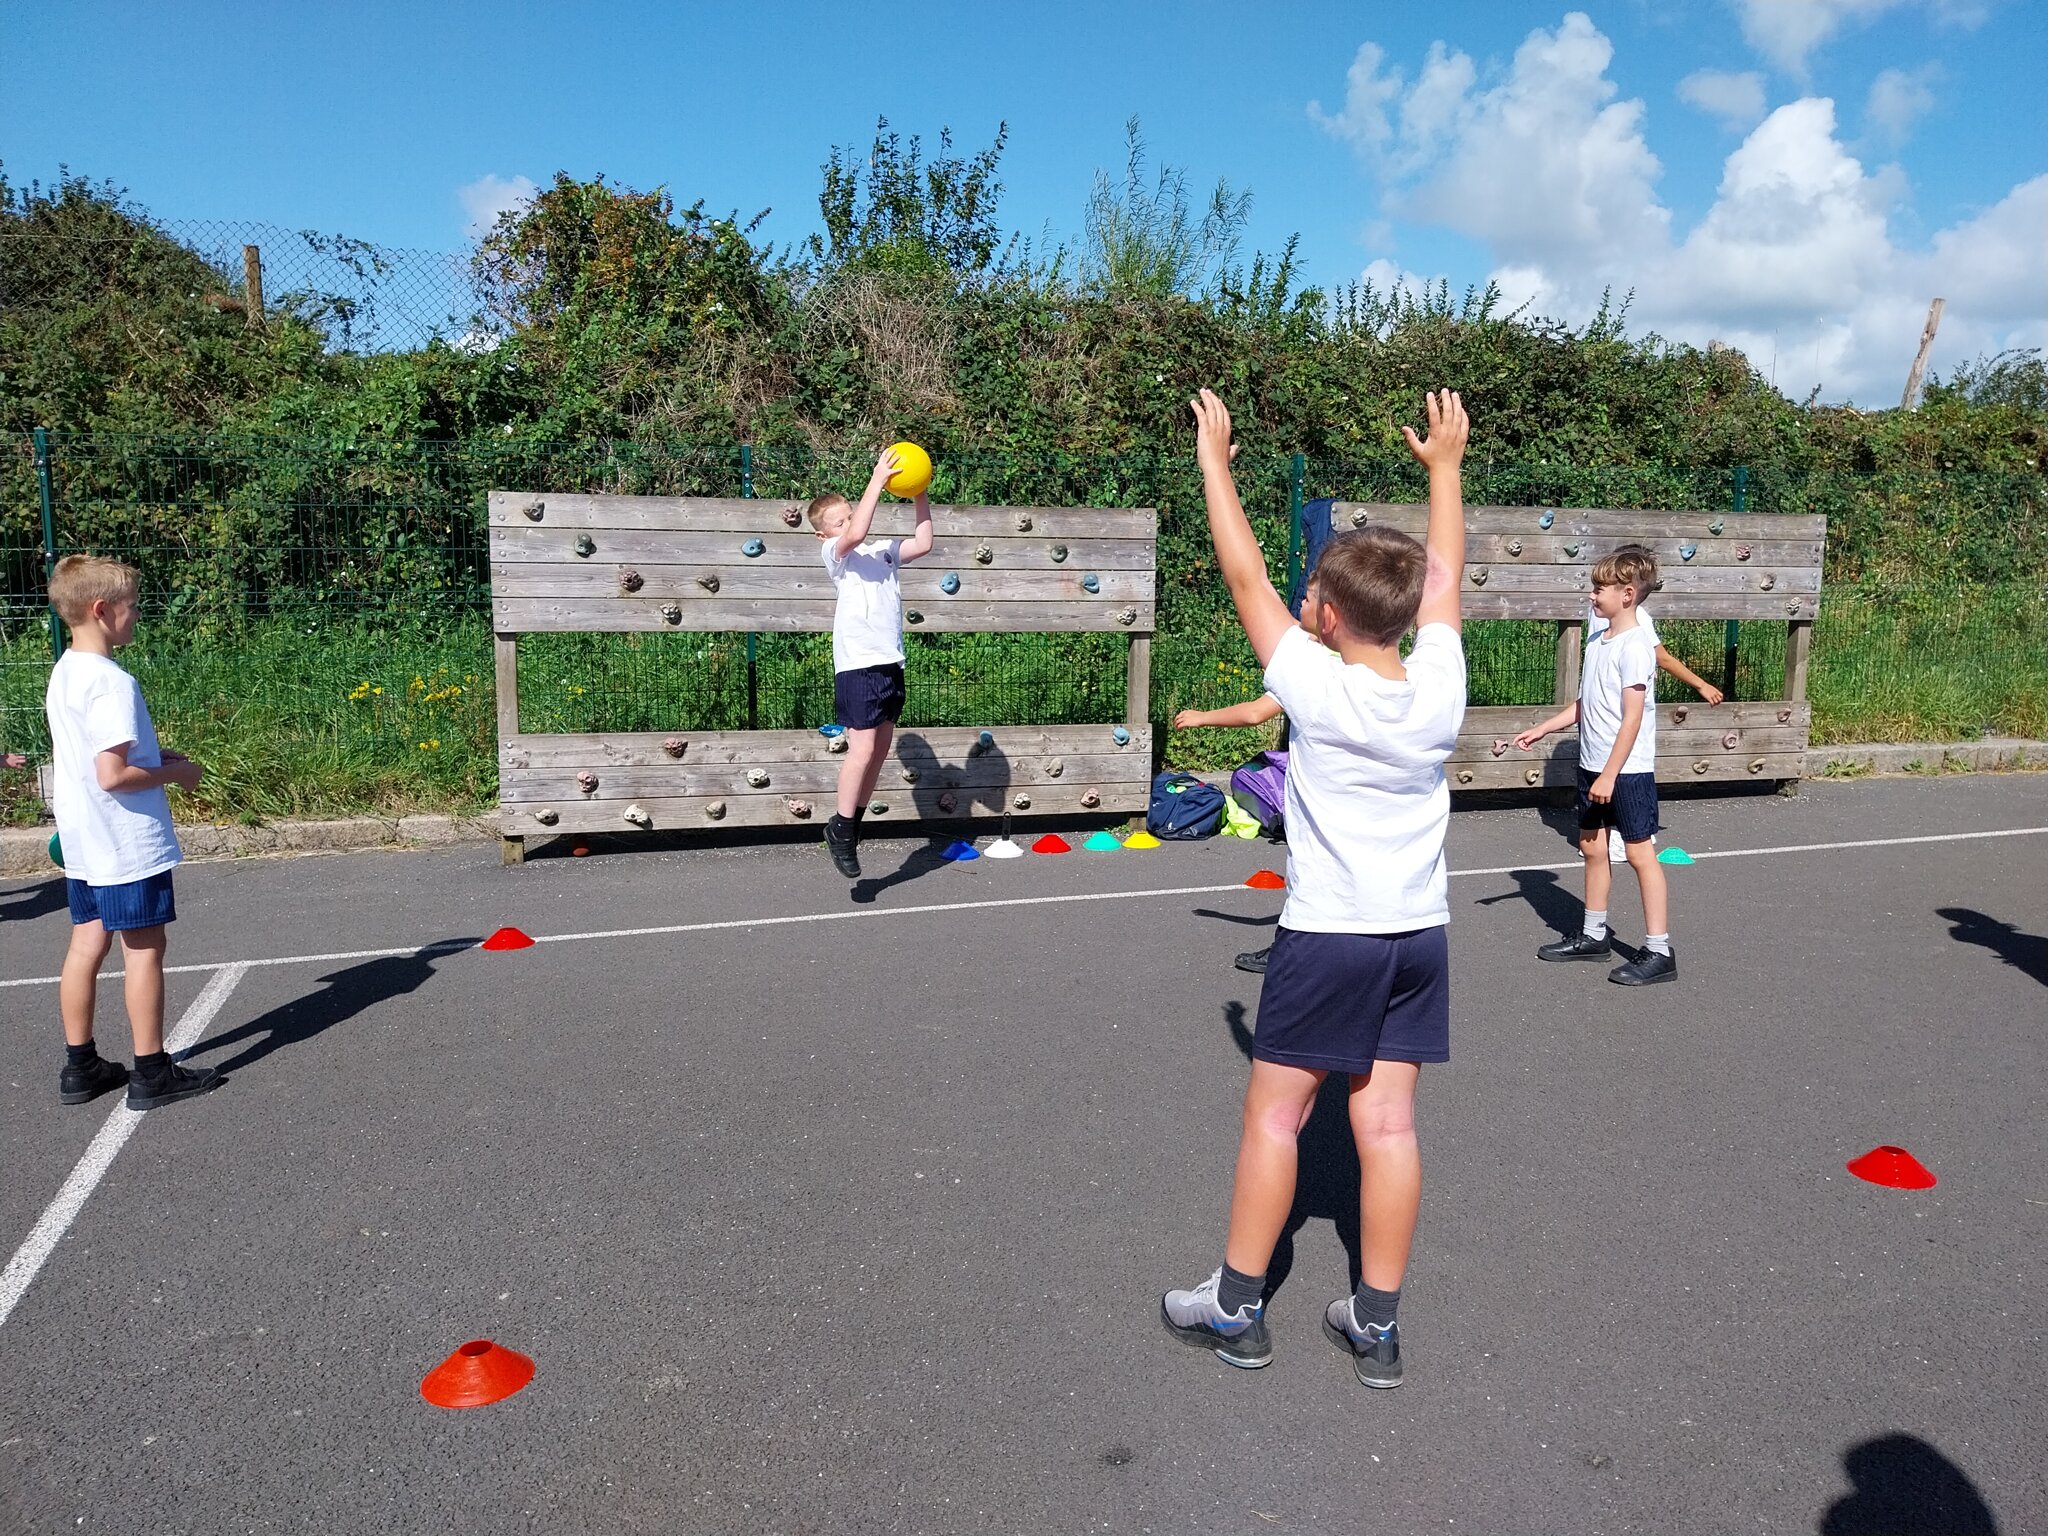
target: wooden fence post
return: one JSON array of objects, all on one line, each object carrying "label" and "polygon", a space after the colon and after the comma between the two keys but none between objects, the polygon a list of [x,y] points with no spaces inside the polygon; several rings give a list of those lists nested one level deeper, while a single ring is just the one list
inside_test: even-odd
[{"label": "wooden fence post", "polygon": [[246,243],[243,248],[245,283],[244,303],[246,329],[262,332],[265,325],[265,307],[260,246]]},{"label": "wooden fence post", "polygon": [[1559,620],[1557,626],[1554,696],[1555,702],[1561,704],[1575,700],[1579,691],[1581,666],[1582,624],[1577,620]]},{"label": "wooden fence post", "polygon": [[[497,734],[502,758],[505,747],[519,732],[519,717],[516,634],[497,633],[494,640]],[[503,836],[501,840],[501,861],[506,866],[523,863],[524,841],[523,837]]]}]

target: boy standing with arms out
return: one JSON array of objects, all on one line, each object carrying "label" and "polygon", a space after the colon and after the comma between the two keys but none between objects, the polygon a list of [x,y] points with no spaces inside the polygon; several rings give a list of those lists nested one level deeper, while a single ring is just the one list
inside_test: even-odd
[{"label": "boy standing with arms out", "polygon": [[837,870],[848,879],[860,877],[857,849],[860,823],[889,750],[905,699],[900,567],[932,550],[933,530],[929,500],[922,491],[915,498],[916,528],[910,540],[868,539],[872,519],[886,483],[900,468],[894,450],[884,450],[857,508],[835,493],[820,494],[809,503],[808,521],[824,544],[823,562],[835,585],[836,602],[833,633],[836,720],[845,730],[849,746],[838,776],[835,812],[824,828],[825,843]]},{"label": "boy standing with arms out", "polygon": [[[1289,848],[1288,894],[1262,989],[1223,1264],[1203,1283],[1162,1297],[1163,1320],[1178,1337],[1242,1368],[1271,1361],[1262,1297],[1266,1270],[1294,1200],[1299,1138],[1327,1074],[1349,1076],[1349,1116],[1361,1163],[1361,1274],[1355,1292],[1330,1303],[1323,1324],[1368,1387],[1396,1387],[1403,1377],[1396,1311],[1419,1207],[1420,1172],[1412,1109],[1421,1063],[1448,1060],[1447,874],[1443,851],[1450,799],[1442,765],[1454,749],[1467,698],[1458,606],[1465,542],[1459,468],[1470,426],[1455,392],[1428,396],[1428,438],[1405,431],[1411,451],[1430,473],[1427,545],[1389,529],[1370,528],[1333,537],[1317,562],[1317,597],[1298,625],[1273,587],[1230,475],[1230,415],[1205,389],[1194,406],[1210,530],[1223,576],[1271,690],[1291,721],[1286,807]],[[1417,636],[1404,663],[1398,644],[1412,626]]]},{"label": "boy standing with arms out", "polygon": [[[68,1051],[59,1093],[65,1104],[85,1103],[126,1083],[128,1108],[142,1111],[208,1091],[221,1080],[214,1068],[189,1069],[172,1062],[163,1048],[163,967],[168,925],[176,916],[171,869],[181,860],[164,786],[198,787],[202,768],[176,752],[162,751],[135,679],[112,660],[112,650],[130,642],[137,618],[138,572],[115,560],[75,554],[57,562],[50,583],[50,601],[71,632],[70,645],[57,662],[45,693],[53,760],[52,801],[64,854],[73,930],[60,981],[60,1007]],[[124,990],[135,1055],[134,1075],[98,1056],[93,1037],[97,974],[118,932],[124,951]]]},{"label": "boy standing with arms out", "polygon": [[1675,980],[1676,964],[1669,937],[1666,881],[1651,844],[1658,822],[1655,756],[1657,644],[1651,631],[1639,621],[1638,604],[1658,581],[1654,559],[1639,546],[1628,546],[1602,558],[1591,569],[1593,611],[1604,624],[1586,647],[1579,698],[1574,705],[1514,739],[1518,749],[1529,750],[1546,735],[1576,724],[1579,729],[1578,798],[1581,854],[1585,862],[1585,911],[1582,931],[1539,948],[1539,958],[1548,961],[1604,960],[1613,953],[1607,921],[1612,879],[1607,845],[1609,827],[1618,831],[1641,889],[1646,937],[1639,957],[1610,971],[1608,980],[1633,987]]}]

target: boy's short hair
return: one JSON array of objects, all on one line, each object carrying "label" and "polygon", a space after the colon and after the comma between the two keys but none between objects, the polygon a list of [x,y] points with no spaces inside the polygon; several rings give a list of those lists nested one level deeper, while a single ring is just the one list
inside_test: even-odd
[{"label": "boy's short hair", "polygon": [[827,510],[835,504],[850,504],[845,497],[837,493],[823,493],[813,497],[808,506],[806,517],[814,532],[820,528],[822,517]]},{"label": "boy's short hair", "polygon": [[1408,535],[1382,526],[1337,533],[1325,546],[1311,578],[1318,585],[1317,601],[1334,607],[1352,633],[1374,644],[1394,644],[1414,623],[1423,595],[1428,563],[1426,547]]},{"label": "boy's short hair", "polygon": [[49,598],[52,606],[67,625],[75,627],[87,617],[94,602],[102,600],[110,602],[138,596],[140,573],[131,565],[106,557],[76,554],[64,557],[55,564],[49,583]]},{"label": "boy's short hair", "polygon": [[1656,562],[1651,550],[1640,544],[1626,544],[1595,561],[1591,571],[1591,579],[1596,586],[1627,586],[1633,588],[1636,603],[1640,604],[1648,595],[1662,587]]}]

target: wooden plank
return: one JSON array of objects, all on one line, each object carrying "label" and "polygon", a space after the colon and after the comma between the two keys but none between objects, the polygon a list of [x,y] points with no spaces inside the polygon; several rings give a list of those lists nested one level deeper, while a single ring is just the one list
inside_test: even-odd
[{"label": "wooden plank", "polygon": [[[672,625],[662,615],[661,604],[621,597],[502,599],[493,601],[493,628],[504,633],[657,631],[670,629],[697,632],[830,632],[835,608],[830,600],[725,599],[722,595],[679,602],[680,619]],[[1153,603],[1099,598],[1081,602],[948,602],[905,606],[906,628],[931,632],[1152,632],[1156,623]],[[1126,611],[1132,616],[1128,624],[1117,616]]]},{"label": "wooden plank", "polygon": [[[1818,616],[1820,594],[1778,592],[1741,594],[1662,591],[1653,596],[1651,608],[1658,623],[1679,619],[1795,619],[1810,620]],[[1584,619],[1587,592],[1476,590],[1467,585],[1461,594],[1461,614],[1464,619],[1508,619],[1541,620]]]},{"label": "wooden plank", "polygon": [[1809,620],[1788,623],[1785,675],[1786,694],[1790,699],[1803,701],[1806,696],[1813,626]]},{"label": "wooden plank", "polygon": [[[835,600],[833,581],[820,564],[808,567],[694,566],[606,563],[593,560],[569,565],[517,565],[498,568],[493,572],[492,595],[499,599],[617,597],[643,603],[704,601],[713,596],[700,582],[716,580],[718,600]],[[1113,606],[1154,599],[1154,573],[1149,570],[1091,571],[1068,567],[1024,570],[969,565],[962,571],[921,562],[900,572],[900,587],[906,607],[969,602],[1109,602]],[[639,576],[640,585],[629,595],[621,585],[626,572]],[[950,595],[941,588],[949,576],[957,579],[959,591]],[[1083,588],[1083,578],[1094,575],[1099,590],[1092,594]]]},{"label": "wooden plank", "polygon": [[495,695],[497,730],[501,741],[517,735],[519,730],[519,715],[517,669],[517,634],[508,632],[500,632],[494,635]]},{"label": "wooden plank", "polygon": [[[666,797],[632,802],[649,817],[648,827],[625,821],[620,801],[565,804],[552,809],[556,819],[545,825],[527,808],[500,808],[501,835],[531,836],[577,832],[631,833],[637,830],[715,829],[739,826],[819,826],[833,813],[830,794],[799,796],[811,806],[809,816],[795,816],[780,795]],[[1119,817],[1148,808],[1151,786],[1148,779],[1032,788],[1029,808],[1017,809],[1012,790],[958,791],[953,810],[941,809],[937,798],[942,791],[920,785],[907,792],[880,790],[877,797],[886,808],[879,816],[870,811],[867,827],[886,830],[890,825],[1002,817],[1079,816]],[[1083,796],[1091,792],[1097,797],[1094,807],[1082,804]],[[715,818],[708,813],[715,802],[722,805],[723,813]]]},{"label": "wooden plank", "polygon": [[[837,764],[844,759],[828,751],[828,738],[815,731],[779,731],[570,733],[517,735],[500,739],[500,770],[564,768],[605,770],[606,765],[651,767],[679,762],[774,766],[810,762]],[[1120,727],[1107,724],[987,727],[992,747],[1011,759],[1121,755],[1141,766],[1126,776],[1144,776],[1151,759],[1151,726]],[[899,728],[883,771],[895,771],[904,761],[965,760],[980,748],[981,727]],[[1113,733],[1122,728],[1129,740],[1119,746]],[[678,743],[682,756],[671,756],[669,742]]]},{"label": "wooden plank", "polygon": [[[591,557],[577,557],[573,545],[581,530],[512,525],[490,530],[490,557],[493,568],[561,564],[581,566],[624,562],[646,565],[822,569],[822,541],[808,532],[758,532],[764,553],[751,559],[742,553],[745,535],[639,529],[598,531],[588,534],[596,548]],[[938,566],[973,567],[975,544],[986,542],[994,554],[994,567],[1083,571],[1153,570],[1156,544],[1152,538],[1059,538],[1036,534],[938,537],[933,552],[905,568],[905,574]],[[1056,547],[1068,550],[1064,561],[1053,558]]]},{"label": "wooden plank", "polygon": [[[1696,539],[1704,545],[1716,539],[1730,543],[1765,540],[1825,543],[1826,516],[1817,514],[1727,514],[1706,510],[1653,510],[1470,506],[1466,511],[1468,540],[1496,535],[1530,537],[1567,534],[1622,543]],[[1394,527],[1419,537],[1426,524],[1427,508],[1421,504],[1382,504],[1339,502],[1332,507],[1332,527],[1337,531],[1375,524]],[[1554,517],[1548,530],[1539,521],[1546,510]],[[1715,523],[1722,524],[1718,534],[1712,530]]]},{"label": "wooden plank", "polygon": [[[806,500],[627,496],[493,490],[487,500],[491,527],[564,527],[579,530],[634,529],[759,535],[792,532],[782,515],[786,512],[804,513]],[[1037,507],[937,504],[931,508],[937,536],[1033,536],[1049,539],[1112,538],[1153,540],[1157,534],[1157,516],[1155,508]],[[881,536],[908,536],[916,522],[910,503],[886,501],[877,508],[873,528]],[[525,508],[538,501],[543,507],[538,521],[526,517]],[[1020,518],[1030,518],[1031,529],[1018,528]]]},{"label": "wooden plank", "polygon": [[[1812,708],[1804,701],[1784,700],[1729,702],[1713,707],[1697,700],[1676,703],[1659,702],[1659,727],[1713,728],[1720,731],[1787,724],[1809,729]],[[1556,712],[1556,706],[1537,703],[1524,706],[1480,706],[1467,709],[1459,736],[1511,737]],[[1778,715],[1790,711],[1790,719],[1781,721]]]},{"label": "wooden plank", "polygon": [[[1621,542],[1641,542],[1651,549],[1662,573],[1672,570],[1742,566],[1759,569],[1780,568],[1822,568],[1824,550],[1820,542],[1783,539],[1731,540],[1727,538],[1604,540],[1587,535],[1531,535],[1524,533],[1498,533],[1484,536],[1468,534],[1466,556],[1468,564],[1534,567],[1566,566],[1582,573]],[[1682,545],[1695,549],[1690,560],[1683,555]]]},{"label": "wooden plank", "polygon": [[1560,704],[1576,699],[1579,690],[1582,660],[1583,623],[1560,619],[1558,623],[1554,670],[1554,701]]},{"label": "wooden plank", "polygon": [[1127,658],[1127,695],[1126,724],[1133,727],[1145,727],[1149,719],[1149,675],[1151,655],[1151,637],[1147,635],[1134,635],[1130,640]]},{"label": "wooden plank", "polygon": [[[1659,784],[1779,781],[1799,778],[1804,772],[1805,752],[1788,753],[1657,758],[1655,772]],[[1447,765],[1447,778],[1453,791],[1466,791],[1576,786],[1576,757],[1564,756],[1537,762],[1525,757],[1520,762],[1490,761]]]},{"label": "wooden plank", "polygon": [[[700,795],[830,794],[838,783],[842,757],[768,765],[686,761],[655,766],[592,764],[595,788],[584,793],[576,770],[564,765],[501,770],[500,797],[503,804],[570,804]],[[913,754],[885,765],[878,779],[878,794],[903,793],[931,788],[1047,788],[1137,778],[1148,765],[1144,758],[1122,754],[1014,757],[993,750],[961,759]],[[749,774],[762,774],[767,782],[759,786],[749,783]]]},{"label": "wooden plank", "polygon": [[[1646,602],[1658,610],[1675,597],[1815,594],[1821,590],[1822,573],[1819,567],[1767,567],[1750,564],[1713,567],[1687,567],[1674,570],[1659,566],[1662,585]],[[1471,592],[1568,592],[1577,594],[1583,612],[1590,586],[1585,569],[1570,565],[1487,564],[1467,561],[1464,590]]]}]

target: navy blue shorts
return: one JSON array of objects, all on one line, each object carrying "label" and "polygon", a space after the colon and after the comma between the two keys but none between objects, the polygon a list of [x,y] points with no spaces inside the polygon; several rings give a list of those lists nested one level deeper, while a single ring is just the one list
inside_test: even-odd
[{"label": "navy blue shorts", "polygon": [[1252,1051],[1253,1058],[1306,1069],[1368,1075],[1375,1060],[1442,1062],[1449,1058],[1448,936],[1443,925],[1397,934],[1303,932],[1282,927],[1277,931],[1266,969]]},{"label": "navy blue shorts", "polygon": [[1580,828],[1587,831],[1610,827],[1618,828],[1625,844],[1650,840],[1660,827],[1658,796],[1654,772],[1623,773],[1617,776],[1612,800],[1605,806],[1592,801],[1588,792],[1599,775],[1582,767],[1577,770],[1577,803]]},{"label": "navy blue shorts", "polygon": [[899,719],[906,700],[904,667],[900,663],[878,665],[836,672],[834,689],[836,719],[839,724],[850,730],[873,729],[886,722],[893,723]]},{"label": "navy blue shorts", "polygon": [[176,919],[172,871],[166,870],[141,880],[109,886],[93,886],[77,879],[67,879],[67,892],[73,925],[99,921],[107,932],[133,931],[170,923]]}]

